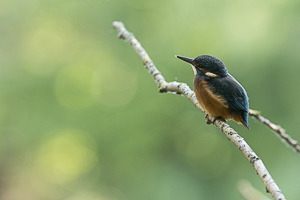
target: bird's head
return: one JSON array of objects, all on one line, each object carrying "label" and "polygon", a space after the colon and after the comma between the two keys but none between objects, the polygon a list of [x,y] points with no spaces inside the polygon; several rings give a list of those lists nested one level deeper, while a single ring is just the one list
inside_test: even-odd
[{"label": "bird's head", "polygon": [[203,55],[199,56],[194,59],[181,56],[179,56],[177,55],[176,57],[184,61],[190,63],[193,68],[195,76],[197,74],[203,74],[209,77],[215,78],[219,77],[223,77],[227,75],[228,73],[227,69],[225,65],[222,61],[215,57],[208,55]]}]

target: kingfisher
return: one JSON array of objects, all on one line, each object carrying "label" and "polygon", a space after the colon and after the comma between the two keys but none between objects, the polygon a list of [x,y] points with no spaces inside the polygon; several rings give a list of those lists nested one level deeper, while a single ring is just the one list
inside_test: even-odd
[{"label": "kingfisher", "polygon": [[224,121],[232,119],[233,120],[249,129],[248,120],[249,106],[248,97],[246,91],[243,87],[233,76],[229,74],[227,69],[225,65],[222,61],[215,57],[208,55],[201,55],[193,59],[191,58],[176,55],[176,57],[188,63],[192,66],[194,73],[194,90],[196,98],[198,102],[207,114],[217,119]]}]

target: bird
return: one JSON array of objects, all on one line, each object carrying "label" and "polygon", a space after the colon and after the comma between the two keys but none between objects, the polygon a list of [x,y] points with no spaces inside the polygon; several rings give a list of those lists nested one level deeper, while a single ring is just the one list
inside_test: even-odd
[{"label": "bird", "polygon": [[206,113],[206,119],[208,114],[216,119],[213,122],[217,119],[224,121],[232,119],[239,124],[241,124],[248,129],[250,129],[248,122],[249,105],[249,101],[246,90],[243,87],[228,71],[225,65],[222,61],[215,57],[210,55],[201,55],[195,58],[190,58],[176,55],[176,57],[188,63],[192,66],[194,73],[194,92],[197,100]]}]

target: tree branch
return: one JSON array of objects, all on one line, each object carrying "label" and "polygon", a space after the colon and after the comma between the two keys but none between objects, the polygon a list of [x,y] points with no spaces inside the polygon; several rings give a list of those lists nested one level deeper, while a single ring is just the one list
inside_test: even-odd
[{"label": "tree branch", "polygon": [[276,125],[271,122],[267,119],[262,116],[261,115],[259,111],[249,109],[249,115],[255,118],[260,122],[264,124],[270,128],[270,129],[274,131],[276,135],[284,141],[298,153],[300,153],[300,146],[298,145],[298,141],[297,141],[293,139],[287,134],[286,134],[285,130],[278,125]]},{"label": "tree branch", "polygon": [[[134,36],[134,35],[127,31],[122,22],[113,21],[113,27],[119,31],[118,36],[119,38],[124,40],[130,44],[135,50],[142,60],[145,67],[148,71],[153,77],[156,83],[158,84],[159,92],[164,93],[169,92],[182,95],[194,103],[195,106],[205,113],[204,111],[198,103],[194,93],[187,84],[174,81],[175,82],[166,82],[164,78],[148,55],[145,50]],[[285,198],[280,189],[272,178],[262,161],[255,153],[242,137],[226,123],[219,120],[215,120],[214,125],[220,129],[227,137],[231,141],[235,144],[235,145],[243,154],[252,165],[263,182],[269,192],[275,200],[284,200]],[[215,118],[209,117],[212,122]]]},{"label": "tree branch", "polygon": [[251,183],[246,180],[240,180],[237,185],[238,187],[239,192],[241,193],[246,200],[254,200],[252,199],[259,200],[270,200],[269,198],[256,189],[251,185]]}]

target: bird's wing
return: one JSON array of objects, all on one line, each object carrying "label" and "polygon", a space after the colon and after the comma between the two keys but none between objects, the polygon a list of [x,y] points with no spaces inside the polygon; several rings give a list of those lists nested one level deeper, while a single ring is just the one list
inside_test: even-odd
[{"label": "bird's wing", "polygon": [[229,108],[234,111],[243,111],[248,112],[249,107],[248,98],[247,94],[245,90],[242,86],[234,77],[229,74],[226,77],[222,78],[213,78],[208,81],[209,85],[213,88],[215,93],[218,95],[223,96],[227,101]]}]

